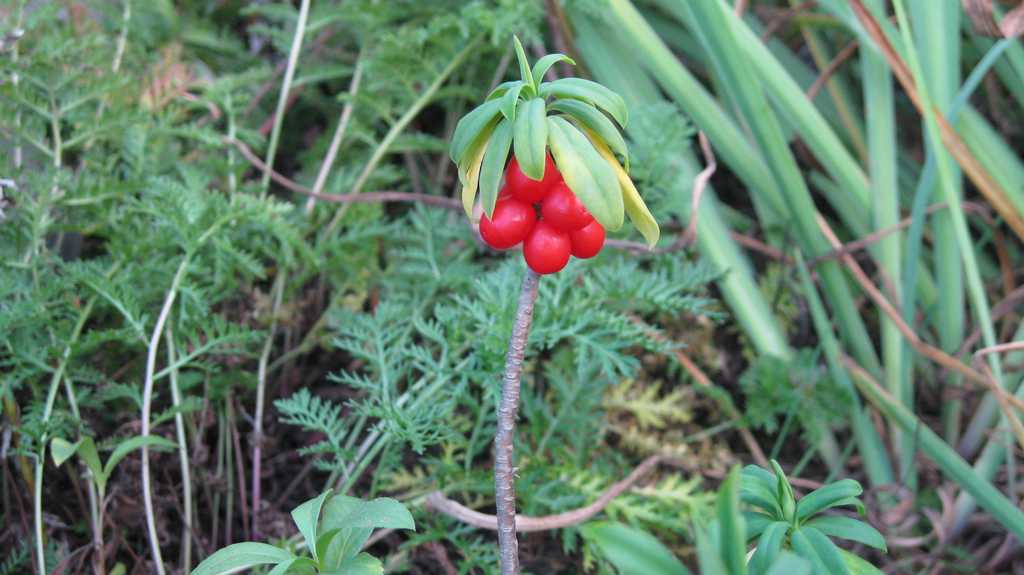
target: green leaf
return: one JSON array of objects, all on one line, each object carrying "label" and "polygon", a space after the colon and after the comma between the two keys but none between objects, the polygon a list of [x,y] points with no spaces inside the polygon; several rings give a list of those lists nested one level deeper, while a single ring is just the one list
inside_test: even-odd
[{"label": "green leaf", "polygon": [[507,119],[502,119],[499,123],[491,137],[484,155],[480,171],[479,180],[482,207],[488,218],[492,216],[496,203],[512,141],[512,123]]},{"label": "green leaf", "polygon": [[851,498],[855,498],[863,492],[862,487],[857,481],[850,479],[844,479],[819,488],[803,497],[796,506],[796,515],[800,521],[818,512],[844,502]]},{"label": "green leaf", "polygon": [[338,575],[383,575],[384,571],[383,564],[377,559],[366,553],[361,553],[356,556],[344,562],[336,573]]},{"label": "green leaf", "polygon": [[530,87],[528,93],[534,93],[536,90],[536,86],[529,66],[529,62],[524,49],[520,41],[517,36],[513,36],[517,60],[520,68],[520,72],[523,83]]},{"label": "green leaf", "polygon": [[501,99],[501,113],[510,122],[515,121],[516,115],[516,111],[520,93],[524,86],[520,81],[518,85],[511,87]]},{"label": "green leaf", "polygon": [[766,572],[775,561],[784,544],[786,536],[790,528],[790,524],[780,521],[775,521],[767,527],[757,543],[756,551],[751,559],[750,565],[750,569],[753,574],[758,575]]},{"label": "green leaf", "polygon": [[98,452],[93,439],[89,437],[85,437],[81,442],[77,450],[78,454],[82,459],[93,475],[97,488],[101,497],[105,494],[105,489],[110,473],[105,471],[102,466]]},{"label": "green leaf", "polygon": [[501,97],[513,87],[522,84],[521,80],[511,80],[503,82],[494,88],[487,97],[485,101],[493,100]]},{"label": "green leaf", "polygon": [[464,209],[468,218],[472,216],[472,210],[478,188],[479,176],[481,167],[486,149],[487,139],[490,135],[492,128],[488,128],[483,136],[473,149],[471,153],[471,157],[463,164],[459,164],[459,178],[462,185],[462,190],[461,195]]},{"label": "green leaf", "polygon": [[731,575],[745,575],[747,571],[746,566],[746,532],[742,515],[739,510],[739,489],[740,475],[738,467],[734,467],[720,488],[717,500],[717,514],[720,527],[720,538],[721,554],[726,567]]},{"label": "green leaf", "polygon": [[575,123],[589,132],[592,140],[598,138],[616,154],[623,157],[625,169],[629,172],[629,157],[627,145],[619,130],[615,125],[606,115],[590,104],[577,100],[556,100],[550,107],[552,110],[564,113]]},{"label": "green leaf", "polygon": [[217,551],[208,557],[192,571],[190,575],[219,575],[238,571],[258,565],[283,563],[297,557],[291,552],[265,543],[245,542],[230,545]]},{"label": "green leaf", "polygon": [[883,575],[883,572],[867,561],[845,550],[840,549],[841,554],[851,575]]},{"label": "green leaf", "polygon": [[814,528],[805,526],[800,529],[814,548],[826,567],[826,573],[833,575],[849,575],[847,568],[839,549],[826,535]]},{"label": "green leaf", "polygon": [[672,553],[650,533],[618,522],[608,521],[596,521],[584,524],[580,529],[583,538],[590,544],[598,548],[603,556],[614,565],[620,575],[688,575],[689,571],[685,567]]},{"label": "green leaf", "polygon": [[535,98],[524,102],[514,125],[514,153],[521,170],[528,178],[539,180],[543,179],[546,163],[546,155],[548,135],[548,129],[544,99]]},{"label": "green leaf", "polygon": [[316,573],[317,563],[306,557],[296,557],[292,559],[278,564],[266,575],[285,575],[290,572],[290,571],[299,567],[306,567],[310,568],[310,572]]},{"label": "green leaf", "polygon": [[757,466],[749,465],[744,468],[742,475],[741,501],[760,508],[778,520],[784,520],[781,508],[776,497],[776,491],[777,483],[775,475]]},{"label": "green leaf", "polygon": [[717,531],[719,526],[715,522],[710,532],[702,528],[698,527],[695,531],[697,553],[698,557],[699,571],[702,575],[732,575],[726,568],[722,558],[719,552],[718,537]]},{"label": "green leaf", "polygon": [[142,447],[152,447],[170,449],[174,449],[178,447],[177,443],[173,442],[162,437],[151,435],[144,436],[136,436],[126,440],[118,444],[107,460],[103,470],[103,475],[108,478],[118,463],[131,452]]},{"label": "green leaf", "polygon": [[883,551],[887,550],[885,539],[876,529],[864,522],[849,517],[839,516],[821,516],[812,519],[805,524],[808,527],[813,527],[826,535],[859,542]]},{"label": "green leaf", "polygon": [[543,81],[544,76],[551,67],[558,62],[563,61],[575,66],[576,62],[572,58],[560,53],[552,53],[544,56],[537,61],[532,68],[531,75],[535,86],[540,85]]},{"label": "green leaf", "polygon": [[63,464],[66,460],[74,456],[81,442],[81,440],[73,444],[62,438],[56,437],[51,442],[50,447],[54,465],[58,467]]},{"label": "green leaf", "polygon": [[812,566],[809,562],[790,552],[782,552],[765,573],[768,575],[810,575],[812,572]]},{"label": "green leaf", "polygon": [[465,159],[474,146],[479,144],[480,137],[494,121],[500,112],[501,100],[491,100],[482,104],[468,113],[459,120],[453,133],[449,151],[451,160],[461,167]]},{"label": "green leaf", "polygon": [[829,508],[850,506],[848,507],[854,507],[860,516],[866,516],[866,508],[861,500],[857,497],[848,497],[834,503]]},{"label": "green leaf", "polygon": [[789,521],[793,520],[796,507],[795,495],[789,482],[784,472],[775,460],[771,460],[770,464],[772,465],[775,474],[776,482],[776,497],[781,509],[784,520]]},{"label": "green leaf", "polygon": [[815,573],[824,574],[829,574],[829,572],[814,546],[800,529],[794,529],[790,539],[793,550],[800,556],[806,559],[812,563]]},{"label": "green leaf", "polygon": [[625,212],[629,215],[630,220],[637,229],[645,238],[649,247],[656,245],[660,237],[660,229],[656,221],[644,202],[631,179],[609,149],[601,141],[594,141],[594,145],[600,155],[605,159],[617,178],[624,205]]},{"label": "green leaf", "polygon": [[352,497],[339,495],[332,498],[324,507],[321,527],[324,533],[318,543],[324,569],[333,569],[355,556],[360,550],[374,528],[415,529],[413,518],[405,506],[393,499],[381,498],[365,501]]},{"label": "green leaf", "polygon": [[626,127],[628,116],[626,106],[623,97],[602,85],[592,81],[579,78],[563,78],[554,81],[541,84],[539,91],[541,97],[546,98],[552,96],[559,98],[566,98],[580,100],[594,105],[611,115],[622,127]]},{"label": "green leaf", "polygon": [[743,515],[746,526],[746,540],[748,541],[761,535],[768,526],[777,521],[777,519],[767,514],[756,512],[744,511]]},{"label": "green leaf", "polygon": [[607,161],[596,151],[592,143],[576,128],[563,118],[555,117],[548,117],[549,143],[556,163],[566,183],[582,202],[598,222],[610,232],[621,228],[624,218],[623,196],[614,171]]},{"label": "green leaf", "polygon": [[296,526],[304,538],[307,547],[313,556],[314,560],[319,560],[317,549],[317,535],[320,516],[325,501],[330,495],[333,489],[328,489],[318,496],[303,503],[292,510],[291,515]]}]

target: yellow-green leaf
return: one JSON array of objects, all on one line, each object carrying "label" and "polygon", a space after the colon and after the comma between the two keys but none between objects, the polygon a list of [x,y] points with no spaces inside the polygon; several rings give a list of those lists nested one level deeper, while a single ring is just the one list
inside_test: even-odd
[{"label": "yellow-green leaf", "polygon": [[613,231],[622,227],[624,217],[623,195],[620,191],[613,169],[595,149],[591,141],[578,129],[562,117],[547,117],[549,141],[554,159],[566,183],[599,223],[608,230]]},{"label": "yellow-green leaf", "polygon": [[620,186],[626,212],[634,226],[645,238],[649,247],[655,247],[660,237],[660,228],[641,197],[630,177],[618,162],[609,148],[600,141],[594,141],[595,147],[600,155],[604,158],[614,171]]},{"label": "yellow-green leaf", "polygon": [[479,184],[482,207],[488,218],[492,217],[512,140],[512,123],[507,119],[503,119],[495,129],[486,147],[479,175]]},{"label": "yellow-green leaf", "polygon": [[474,151],[472,156],[468,158],[465,164],[465,171],[460,166],[460,181],[462,184],[462,190],[461,195],[464,209],[468,217],[472,217],[472,210],[477,191],[480,171],[486,149],[486,145],[481,145]]}]

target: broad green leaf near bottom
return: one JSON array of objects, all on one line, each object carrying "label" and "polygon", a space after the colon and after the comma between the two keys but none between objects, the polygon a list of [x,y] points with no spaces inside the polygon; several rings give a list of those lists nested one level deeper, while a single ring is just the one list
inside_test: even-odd
[{"label": "broad green leaf near bottom", "polygon": [[603,556],[616,567],[620,575],[689,575],[689,571],[672,553],[650,533],[618,522],[608,521],[594,521],[581,526],[581,532],[585,540],[598,548]]},{"label": "broad green leaf near bottom", "polygon": [[265,543],[245,542],[230,545],[217,551],[208,557],[192,571],[190,575],[221,575],[235,572],[258,565],[276,564],[296,559],[295,555],[288,551]]}]

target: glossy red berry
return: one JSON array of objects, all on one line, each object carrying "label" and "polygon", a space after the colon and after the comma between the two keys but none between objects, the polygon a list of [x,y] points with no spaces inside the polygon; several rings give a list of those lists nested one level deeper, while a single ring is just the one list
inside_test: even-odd
[{"label": "glossy red berry", "polygon": [[581,229],[593,221],[593,217],[579,199],[563,181],[554,187],[542,203],[542,218],[552,225],[558,228],[569,232]]},{"label": "glossy red berry", "polygon": [[503,198],[498,200],[491,218],[482,215],[480,222],[480,233],[485,242],[490,246],[496,249],[506,249],[514,246],[526,238],[536,223],[536,213],[533,206],[510,198]]},{"label": "glossy red berry", "polygon": [[536,224],[524,243],[523,252],[526,263],[533,271],[539,274],[549,274],[557,272],[564,268],[570,258],[571,244],[570,235],[542,220]]},{"label": "glossy red berry", "polygon": [[522,172],[517,161],[514,156],[509,165],[506,176],[506,184],[509,191],[515,198],[523,202],[530,203],[541,202],[555,186],[561,181],[561,177],[550,155],[546,155],[544,175],[541,180],[532,180]]},{"label": "glossy red berry", "polygon": [[602,225],[595,220],[586,226],[570,233],[571,247],[571,251],[572,255],[578,258],[583,259],[591,258],[598,254],[604,245],[605,237],[605,231]]}]

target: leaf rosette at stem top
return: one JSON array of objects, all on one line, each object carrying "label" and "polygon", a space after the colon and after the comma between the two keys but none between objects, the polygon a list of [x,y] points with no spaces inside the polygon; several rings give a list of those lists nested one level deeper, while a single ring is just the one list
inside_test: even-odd
[{"label": "leaf rosette at stem top", "polygon": [[568,77],[542,83],[543,77],[552,66],[561,61],[576,64],[564,54],[548,54],[530,66],[520,41],[515,37],[515,47],[522,79],[499,84],[489,95],[486,100],[459,121],[451,140],[450,157],[458,166],[464,208],[470,217],[478,191],[483,212],[489,219],[493,215],[510,150],[524,175],[534,180],[542,180],[549,150],[565,183],[604,228],[612,232],[621,228],[626,214],[652,247],[660,236],[659,228],[628,174],[630,157],[621,130],[627,123],[627,109],[621,96],[600,84],[586,79]]}]

